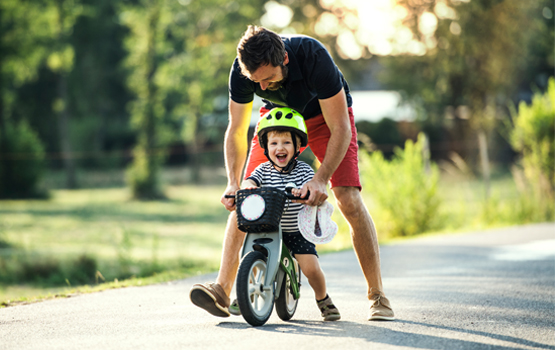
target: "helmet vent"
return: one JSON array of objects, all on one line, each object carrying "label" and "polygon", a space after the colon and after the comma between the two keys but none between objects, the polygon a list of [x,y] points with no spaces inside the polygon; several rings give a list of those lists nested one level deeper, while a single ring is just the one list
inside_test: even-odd
[{"label": "helmet vent", "polygon": [[270,114],[265,118],[268,120],[272,119],[272,115]]},{"label": "helmet vent", "polygon": [[285,117],[286,119],[290,119],[294,116],[293,115],[292,113],[288,113]]},{"label": "helmet vent", "polygon": [[277,120],[280,120],[282,116],[283,115],[281,111],[278,111],[275,116]]}]

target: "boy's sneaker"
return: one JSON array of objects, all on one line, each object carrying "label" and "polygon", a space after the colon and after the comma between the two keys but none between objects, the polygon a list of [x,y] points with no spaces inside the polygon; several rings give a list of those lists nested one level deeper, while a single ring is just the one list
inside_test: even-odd
[{"label": "boy's sneaker", "polygon": [[216,283],[206,283],[204,284],[194,284],[190,292],[190,299],[195,305],[207,311],[214,316],[223,317],[229,317],[230,315],[228,308],[230,304],[230,300],[221,286]]},{"label": "boy's sneaker", "polygon": [[335,321],[340,319],[341,318],[340,314],[338,310],[334,305],[330,297],[327,294],[326,298],[320,301],[317,301],[317,304],[321,312],[321,316],[323,317],[324,321]]},{"label": "boy's sneaker", "polygon": [[390,321],[395,319],[394,313],[388,299],[383,295],[379,291],[370,297],[371,302],[369,315],[368,319],[369,321],[376,320],[386,320]]},{"label": "boy's sneaker", "polygon": [[228,308],[230,314],[236,316],[241,316],[241,311],[239,307],[237,299],[235,299]]}]

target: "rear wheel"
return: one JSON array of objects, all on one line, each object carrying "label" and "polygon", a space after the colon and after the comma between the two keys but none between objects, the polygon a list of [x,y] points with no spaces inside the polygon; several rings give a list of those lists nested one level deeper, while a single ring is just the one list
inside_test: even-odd
[{"label": "rear wheel", "polygon": [[268,289],[263,287],[267,272],[267,259],[265,255],[257,251],[251,251],[243,258],[239,267],[237,279],[237,298],[243,318],[250,324],[254,326],[260,326],[266,323],[272,312],[274,304],[274,288],[272,282]]},{"label": "rear wheel", "polygon": [[[279,296],[275,302],[275,306],[277,314],[281,319],[285,321],[290,320],[293,316],[296,310],[298,303],[298,299],[295,299],[292,293],[291,280],[288,274],[284,274],[283,280],[280,291]],[[301,283],[300,282],[300,273],[297,273],[297,284]]]}]

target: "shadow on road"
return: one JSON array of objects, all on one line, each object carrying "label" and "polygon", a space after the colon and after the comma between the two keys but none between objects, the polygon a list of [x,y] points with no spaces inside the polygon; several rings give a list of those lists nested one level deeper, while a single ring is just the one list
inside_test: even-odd
[{"label": "shadow on road", "polygon": [[[399,320],[398,322],[411,325],[415,325],[451,331],[455,332],[466,333],[485,337],[526,346],[531,347],[542,349],[555,349],[555,346],[553,346],[515,337],[473,330],[452,327],[425,323],[410,321]],[[504,349],[507,347],[499,347],[499,349]]]},{"label": "shadow on road", "polygon": [[[217,326],[228,329],[245,330],[253,329],[263,332],[274,332],[294,335],[339,337],[363,339],[370,343],[392,345],[418,349],[435,349],[439,350],[448,349],[499,350],[523,350],[531,347],[539,349],[555,349],[553,346],[519,338],[472,330],[410,321],[398,320],[394,322],[375,322],[364,324],[349,321],[329,322],[293,320],[282,324],[267,324],[261,327],[253,327],[243,322],[221,322]],[[458,339],[456,337],[465,338],[465,334],[487,338],[514,344],[506,346],[500,345],[494,345],[489,342],[483,342]],[[397,329],[400,323],[412,329],[416,329],[420,331],[401,331],[388,328],[395,324]],[[423,334],[434,330],[429,329],[441,330],[441,333],[451,332],[448,337],[436,335]]]}]

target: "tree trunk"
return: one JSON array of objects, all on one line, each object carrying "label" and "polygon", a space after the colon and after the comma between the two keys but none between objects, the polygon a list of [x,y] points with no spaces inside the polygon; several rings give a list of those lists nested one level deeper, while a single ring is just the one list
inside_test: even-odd
[{"label": "tree trunk", "polygon": [[73,189],[77,187],[75,162],[72,156],[72,151],[70,133],[70,114],[67,108],[68,99],[67,80],[65,73],[61,73],[58,84],[58,96],[61,101],[62,106],[58,113],[58,128],[60,143],[60,147],[64,169],[66,173],[66,188]]},{"label": "tree trunk", "polygon": [[159,9],[155,3],[149,3],[147,18],[148,31],[147,36],[147,50],[145,54],[145,62],[146,74],[144,77],[145,95],[138,98],[144,98],[144,103],[141,111],[135,113],[140,113],[137,129],[138,142],[134,152],[134,159],[131,167],[134,178],[131,182],[132,189],[135,197],[141,199],[157,199],[163,197],[158,188],[159,167],[163,156],[158,148],[159,127],[155,109],[157,87],[154,79],[158,66],[155,48],[156,40],[156,31],[159,20]]},{"label": "tree trunk", "polygon": [[478,131],[478,139],[481,165],[485,188],[485,198],[488,199],[490,198],[490,167],[488,153],[487,141],[487,137],[483,128]]},{"label": "tree trunk", "polygon": [[192,178],[192,182],[196,184],[200,184],[201,180],[200,167],[200,149],[199,145],[200,141],[198,135],[198,131],[199,117],[195,114],[195,121],[193,126],[194,128],[193,139],[191,143],[191,147],[192,173],[191,172]]},{"label": "tree trunk", "polygon": [[[66,188],[73,189],[77,187],[75,163],[71,153],[72,151],[70,133],[70,114],[67,106],[69,101],[68,97],[67,76],[66,67],[62,67],[62,69],[58,72],[59,76],[58,83],[58,91],[59,105],[54,107],[58,113],[58,118],[57,122],[63,166],[66,173]],[[63,1],[58,0],[56,4],[58,12],[58,23],[59,27],[58,38],[58,43],[62,46],[68,42],[67,37],[64,31],[64,22],[66,19],[66,13],[64,7]]]},{"label": "tree trunk", "polygon": [[[4,195],[6,183],[5,179],[2,178],[4,174],[3,170],[6,166],[5,154],[6,150],[6,116],[4,108],[4,87],[3,83],[4,77],[2,73],[3,71],[3,66],[5,55],[5,50],[0,39],[0,199]],[[3,15],[2,7],[0,5],[0,28],[2,27],[2,23]]]}]

